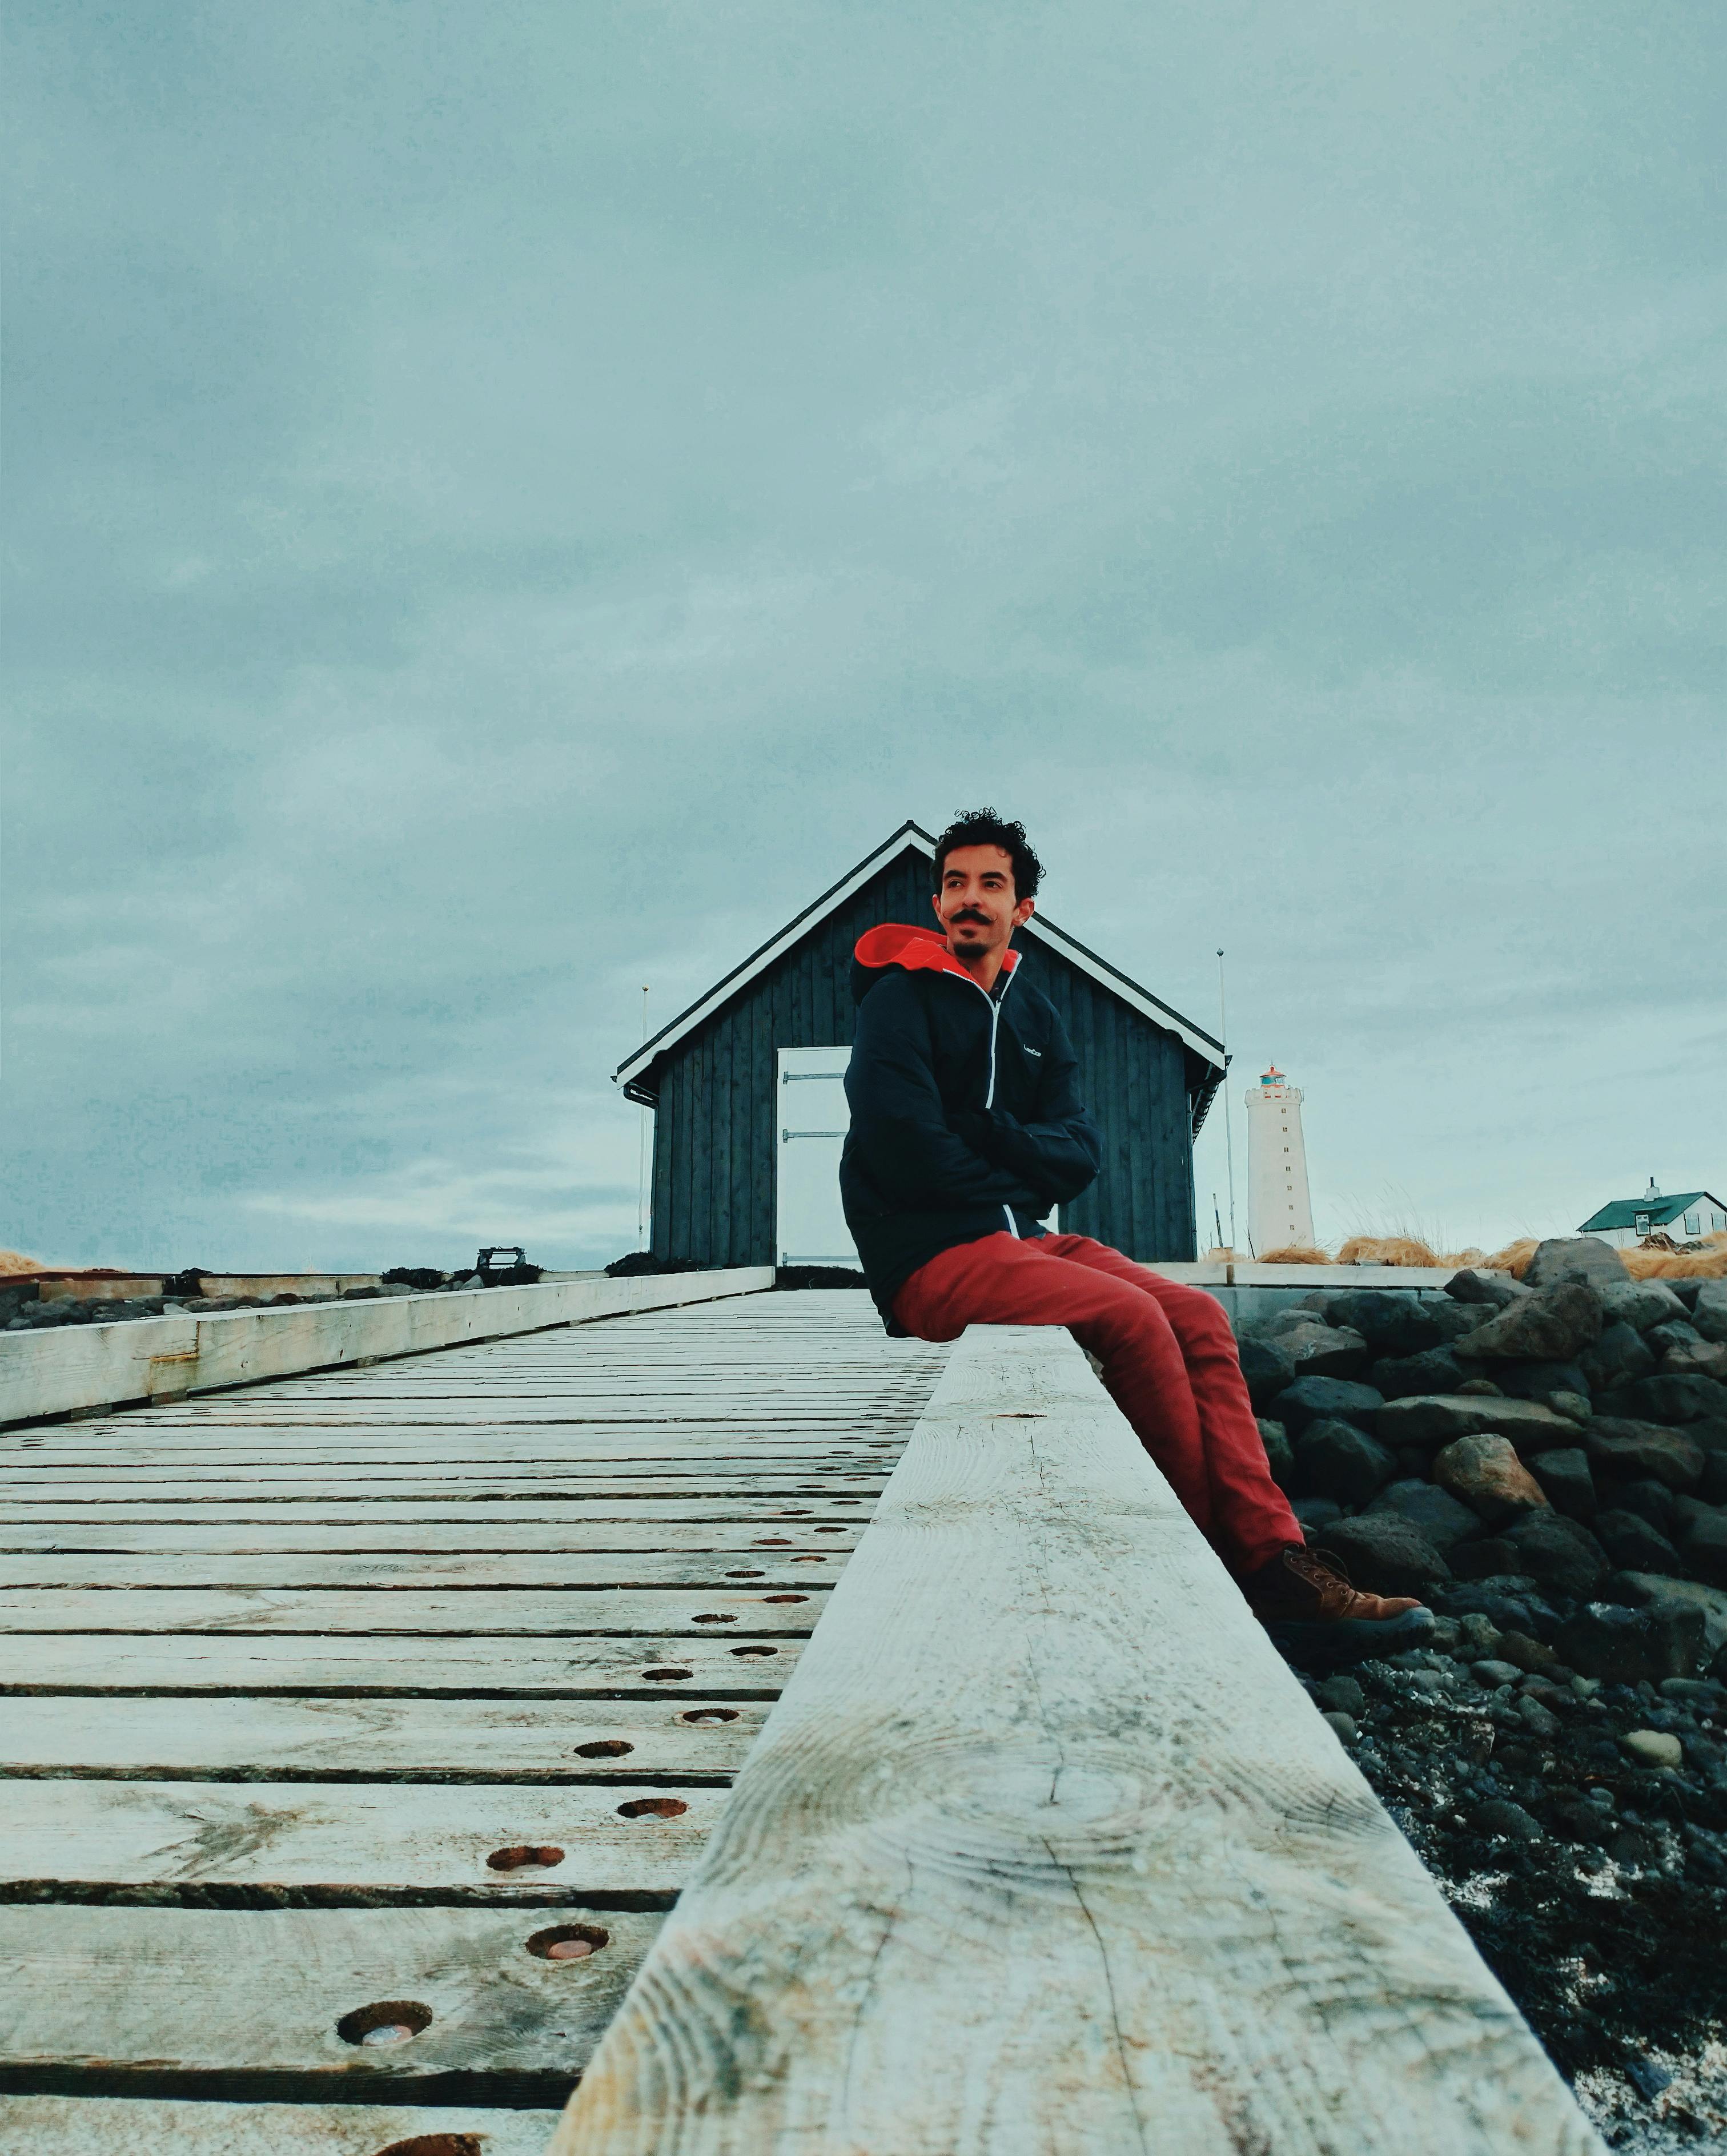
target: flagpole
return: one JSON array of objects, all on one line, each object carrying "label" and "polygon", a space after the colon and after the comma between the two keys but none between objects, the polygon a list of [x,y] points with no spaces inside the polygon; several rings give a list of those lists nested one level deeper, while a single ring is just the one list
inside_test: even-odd
[{"label": "flagpole", "polygon": [[[647,1247],[647,1201],[648,1119],[650,1111],[644,1105],[640,1107],[638,1180],[638,1234],[636,1249],[645,1250]],[[642,988],[643,998],[641,1039],[644,1045],[648,1039],[649,988],[645,984]]]},{"label": "flagpole", "polygon": [[1216,953],[1219,961],[1220,1043],[1223,1045],[1224,1067],[1225,1120],[1228,1188],[1231,1213],[1229,1248],[1233,1254],[1236,1241],[1236,1211],[1233,1156],[1231,1097],[1227,1074],[1229,1063],[1224,961],[1225,951],[1220,947]]}]

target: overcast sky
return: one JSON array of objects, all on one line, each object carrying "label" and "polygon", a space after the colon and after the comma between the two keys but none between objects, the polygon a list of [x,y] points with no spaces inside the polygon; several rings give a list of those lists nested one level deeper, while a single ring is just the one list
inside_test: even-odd
[{"label": "overcast sky", "polygon": [[[1723,157],[1727,15],[1699,0],[1463,5],[829,4],[13,0],[5,70],[11,204],[5,388],[9,565],[2,1245],[59,1261],[254,1267],[453,1263],[499,1240],[553,1265],[597,1264],[635,1243],[637,1122],[609,1075],[639,1038],[642,983],[663,1023],[910,814],[931,828],[982,798],[1030,823],[1057,921],[1215,1031],[1217,946],[1228,948],[1239,1173],[1244,1085],[1272,1057],[1303,1086],[1319,1233],[1409,1225],[1461,1242],[1570,1228],[1608,1197],[1727,1182]],[[1225,1188],[1220,1117],[1200,1143],[1200,1190]]]}]

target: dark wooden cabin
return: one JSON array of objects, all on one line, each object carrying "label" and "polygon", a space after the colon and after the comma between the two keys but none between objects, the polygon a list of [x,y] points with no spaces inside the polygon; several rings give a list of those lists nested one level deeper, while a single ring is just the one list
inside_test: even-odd
[{"label": "dark wooden cabin", "polygon": [[[649,1042],[614,1074],[630,1099],[655,1110],[651,1251],[717,1266],[792,1263],[855,1264],[834,1181],[847,1114],[840,1081],[856,1012],[849,981],[852,947],[864,930],[886,921],[929,924],[934,840],[910,822]],[[1105,1136],[1104,1162],[1097,1183],[1061,1213],[1061,1228],[1095,1236],[1143,1260],[1190,1259],[1196,1255],[1191,1144],[1224,1074],[1221,1045],[1039,914],[1015,937],[1027,972],[1059,1009],[1081,1059],[1091,1106]]]}]

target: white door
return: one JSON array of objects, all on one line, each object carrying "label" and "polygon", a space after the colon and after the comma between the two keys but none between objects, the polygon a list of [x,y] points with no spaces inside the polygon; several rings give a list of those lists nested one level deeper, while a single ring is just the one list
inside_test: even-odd
[{"label": "white door", "polygon": [[780,1265],[830,1265],[856,1268],[860,1261],[843,1216],[838,1184],[839,1158],[849,1126],[849,1108],[842,1084],[851,1051],[843,1046],[778,1050],[777,1244]]}]

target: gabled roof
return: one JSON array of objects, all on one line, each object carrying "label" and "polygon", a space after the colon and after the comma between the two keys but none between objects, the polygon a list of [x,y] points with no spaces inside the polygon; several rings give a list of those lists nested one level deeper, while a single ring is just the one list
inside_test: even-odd
[{"label": "gabled roof", "polygon": [[1612,1201],[1581,1224],[1577,1233],[1633,1228],[1639,1217],[1646,1219],[1652,1227],[1664,1227],[1704,1204],[1716,1210],[1727,1211],[1727,1204],[1704,1189],[1677,1195],[1662,1194],[1651,1198]]},{"label": "gabled roof", "polygon": [[[640,1086],[655,1062],[835,910],[879,871],[904,853],[914,852],[933,862],[936,841],[910,819],[878,847],[706,993],[636,1050],[613,1075],[629,1098],[652,1106],[655,1096]],[[1225,1070],[1223,1045],[1040,913],[1017,932],[1064,958],[1164,1030],[1174,1034],[1207,1068],[1194,1117],[1195,1132]]]}]

